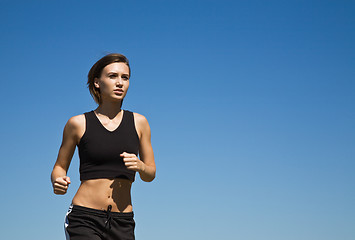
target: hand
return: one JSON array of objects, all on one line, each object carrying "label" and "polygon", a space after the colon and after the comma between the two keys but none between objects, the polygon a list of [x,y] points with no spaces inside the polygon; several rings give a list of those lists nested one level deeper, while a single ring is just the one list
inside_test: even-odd
[{"label": "hand", "polygon": [[145,170],[145,164],[140,160],[138,158],[135,154],[130,154],[126,152],[123,152],[123,153],[119,155],[122,157],[126,167],[128,169],[140,172]]},{"label": "hand", "polygon": [[55,179],[56,180],[52,183],[53,185],[53,189],[55,194],[57,194],[62,195],[66,193],[69,185],[71,182],[69,177],[67,176],[62,176],[64,177],[59,177]]}]

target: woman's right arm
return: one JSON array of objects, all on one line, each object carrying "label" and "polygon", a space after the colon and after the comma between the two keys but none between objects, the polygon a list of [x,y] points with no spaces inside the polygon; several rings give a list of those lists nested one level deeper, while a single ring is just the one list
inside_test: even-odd
[{"label": "woman's right arm", "polygon": [[55,194],[66,194],[67,190],[70,183],[70,178],[66,175],[73,155],[77,144],[79,140],[80,133],[83,127],[84,115],[79,115],[73,117],[69,119],[64,128],[63,135],[62,143],[60,147],[57,159],[52,171],[51,175],[51,179],[53,190]]}]

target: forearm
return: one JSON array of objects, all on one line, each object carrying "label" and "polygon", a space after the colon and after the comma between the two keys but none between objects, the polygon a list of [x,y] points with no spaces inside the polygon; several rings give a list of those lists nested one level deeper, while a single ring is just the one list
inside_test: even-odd
[{"label": "forearm", "polygon": [[143,163],[143,168],[140,172],[139,170],[140,177],[143,181],[148,182],[150,182],[154,180],[156,172],[156,168],[152,166],[149,166]]}]

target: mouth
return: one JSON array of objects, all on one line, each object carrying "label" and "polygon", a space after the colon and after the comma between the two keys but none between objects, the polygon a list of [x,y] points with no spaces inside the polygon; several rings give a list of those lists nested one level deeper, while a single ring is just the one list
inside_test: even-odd
[{"label": "mouth", "polygon": [[121,89],[115,89],[114,92],[116,94],[122,94],[125,92]]}]

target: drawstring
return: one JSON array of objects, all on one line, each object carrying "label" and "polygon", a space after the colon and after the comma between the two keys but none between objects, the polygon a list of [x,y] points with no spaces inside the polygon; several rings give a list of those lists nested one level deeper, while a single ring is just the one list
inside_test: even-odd
[{"label": "drawstring", "polygon": [[111,222],[112,218],[111,214],[112,206],[110,205],[108,205],[107,212],[107,220],[105,222],[105,229],[107,229],[107,225],[108,225],[108,229],[111,229]]}]

